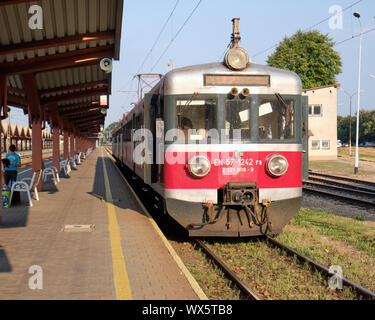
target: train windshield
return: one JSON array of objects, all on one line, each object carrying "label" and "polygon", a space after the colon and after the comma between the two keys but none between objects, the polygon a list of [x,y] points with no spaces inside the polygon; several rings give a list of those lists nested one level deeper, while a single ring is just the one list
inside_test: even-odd
[{"label": "train windshield", "polygon": [[249,141],[251,137],[250,135],[251,129],[251,102],[248,98],[244,100],[227,100],[225,103],[225,129],[229,131],[229,138],[234,140]]},{"label": "train windshield", "polygon": [[295,109],[296,101],[293,99],[283,99],[279,94],[275,98],[267,99],[260,99],[258,107],[259,122],[259,140],[295,140]]},{"label": "train windshield", "polygon": [[195,139],[198,140],[205,140],[207,131],[211,129],[217,128],[217,103],[216,99],[201,99],[197,100],[176,100],[177,112],[177,128],[182,130],[185,135],[185,140],[191,139],[188,136],[188,131],[191,130],[190,132],[196,132],[195,136],[201,136],[201,139]]}]

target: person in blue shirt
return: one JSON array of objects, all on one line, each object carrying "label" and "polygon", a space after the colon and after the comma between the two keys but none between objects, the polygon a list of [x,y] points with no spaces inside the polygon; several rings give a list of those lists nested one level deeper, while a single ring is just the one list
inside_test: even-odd
[{"label": "person in blue shirt", "polygon": [[9,163],[10,164],[5,167],[4,180],[5,178],[5,184],[8,185],[10,181],[17,181],[18,169],[21,165],[21,160],[20,156],[16,153],[15,154],[16,148],[16,146],[12,144],[9,148],[10,152],[6,154],[5,159],[9,159]]}]

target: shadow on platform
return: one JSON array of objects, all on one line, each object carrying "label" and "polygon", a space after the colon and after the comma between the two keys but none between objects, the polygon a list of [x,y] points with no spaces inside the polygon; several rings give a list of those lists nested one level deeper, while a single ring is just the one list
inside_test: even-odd
[{"label": "shadow on platform", "polygon": [[8,259],[5,251],[1,245],[0,246],[0,273],[8,273],[12,271],[12,268]]},{"label": "shadow on platform", "polygon": [[[115,167],[115,164],[108,158],[104,156],[104,160],[106,164],[106,169],[111,191],[113,205],[121,209],[127,209],[147,217],[147,216],[140,207],[137,201],[134,197],[131,191],[127,185],[119,175],[119,173]],[[89,192],[89,194],[103,201],[107,202],[105,188],[103,164],[103,157],[98,156],[96,164],[95,173],[92,192]]]}]

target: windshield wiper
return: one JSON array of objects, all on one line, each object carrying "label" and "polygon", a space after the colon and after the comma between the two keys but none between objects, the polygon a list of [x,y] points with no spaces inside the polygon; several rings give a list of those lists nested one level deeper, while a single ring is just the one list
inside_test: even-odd
[{"label": "windshield wiper", "polygon": [[288,104],[286,103],[284,99],[279,93],[275,93],[276,98],[277,96],[278,101],[282,103],[284,105],[285,111],[285,125],[286,127],[289,126],[290,122],[290,112]]}]

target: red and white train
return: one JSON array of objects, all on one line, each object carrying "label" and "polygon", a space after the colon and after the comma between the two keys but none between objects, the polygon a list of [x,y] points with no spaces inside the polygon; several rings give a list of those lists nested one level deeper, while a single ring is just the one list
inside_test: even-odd
[{"label": "red and white train", "polygon": [[226,53],[225,62],[191,66],[173,70],[162,77],[158,83],[129,113],[112,133],[112,151],[117,161],[128,168],[156,193],[163,211],[188,230],[190,236],[216,236],[233,237],[254,236],[266,233],[278,234],[300,209],[302,197],[302,179],[307,173],[307,98],[302,96],[302,87],[300,78],[292,72],[255,64],[250,62],[246,51],[238,46],[238,31],[234,28],[232,48]]}]

